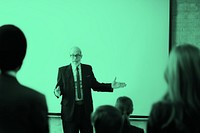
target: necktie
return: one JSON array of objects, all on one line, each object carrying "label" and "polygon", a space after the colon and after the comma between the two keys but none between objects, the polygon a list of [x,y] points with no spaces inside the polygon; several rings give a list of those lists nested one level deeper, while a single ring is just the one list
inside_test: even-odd
[{"label": "necktie", "polygon": [[76,73],[77,79],[77,91],[78,97],[80,100],[81,96],[81,92],[80,88],[81,90],[80,85],[80,79],[79,68],[77,67],[76,71],[77,69],[77,75]]}]

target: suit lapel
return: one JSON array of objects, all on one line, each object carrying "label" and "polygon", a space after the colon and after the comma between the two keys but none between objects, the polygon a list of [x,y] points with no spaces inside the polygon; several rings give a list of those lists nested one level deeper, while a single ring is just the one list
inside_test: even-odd
[{"label": "suit lapel", "polygon": [[67,79],[73,79],[73,76],[72,67],[73,66],[69,65],[65,67],[67,68],[64,69],[64,73],[66,74],[64,74]]},{"label": "suit lapel", "polygon": [[75,92],[72,90],[75,90],[74,78],[73,75],[72,68],[71,64],[65,67],[67,68],[63,71],[65,71],[64,74],[65,80],[63,80],[68,82],[67,85],[68,83],[70,87],[67,89],[73,89],[70,91]]}]

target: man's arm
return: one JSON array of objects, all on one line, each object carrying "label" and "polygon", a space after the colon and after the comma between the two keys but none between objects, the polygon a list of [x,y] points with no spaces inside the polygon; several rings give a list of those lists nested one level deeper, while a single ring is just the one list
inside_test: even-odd
[{"label": "man's arm", "polygon": [[112,89],[122,88],[126,86],[126,83],[122,82],[116,82],[116,76],[113,82],[111,83],[99,83],[96,79],[92,70],[92,68],[90,65],[90,70],[92,82],[92,87],[94,91],[104,91],[111,92],[114,90]]},{"label": "man's arm", "polygon": [[62,83],[61,74],[61,70],[59,67],[57,79],[57,83],[55,88],[54,90],[54,94],[58,99],[61,95],[61,89]]}]

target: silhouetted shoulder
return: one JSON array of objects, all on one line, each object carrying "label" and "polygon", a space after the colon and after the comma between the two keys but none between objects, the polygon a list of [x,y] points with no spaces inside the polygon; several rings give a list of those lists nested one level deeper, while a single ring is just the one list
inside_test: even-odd
[{"label": "silhouetted shoulder", "polygon": [[159,102],[158,102],[154,104],[153,104],[151,112],[151,116],[149,117],[155,117],[160,118],[157,120],[164,120],[162,119],[166,120],[168,119],[172,112],[172,107],[173,105],[171,103],[163,101]]},{"label": "silhouetted shoulder", "polygon": [[141,128],[137,127],[133,125],[131,125],[130,128],[129,133],[144,133],[144,130]]},{"label": "silhouetted shoulder", "polygon": [[44,104],[44,106],[46,102],[45,95],[31,88],[21,85],[20,86],[16,92],[18,95],[16,95],[21,97],[18,99],[25,100],[26,100],[26,102],[34,103],[38,103],[38,105]]}]

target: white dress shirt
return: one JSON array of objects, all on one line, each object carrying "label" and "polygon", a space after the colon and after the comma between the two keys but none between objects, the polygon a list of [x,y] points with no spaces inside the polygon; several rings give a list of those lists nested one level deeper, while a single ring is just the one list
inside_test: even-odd
[{"label": "white dress shirt", "polygon": [[[83,100],[83,96],[82,83],[82,77],[81,64],[78,65],[78,66],[71,64],[72,66],[72,70],[74,79],[75,87],[75,101],[79,101]],[[78,71],[79,69],[80,80],[80,84],[81,94],[81,98],[80,99],[78,98],[77,87],[77,75],[76,77],[77,73],[77,66],[79,68]]]}]

